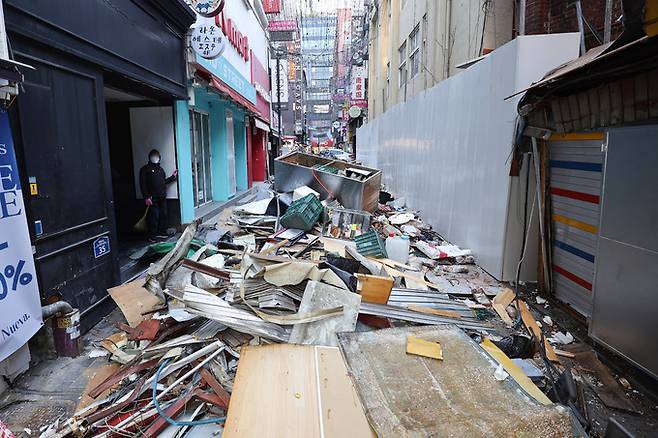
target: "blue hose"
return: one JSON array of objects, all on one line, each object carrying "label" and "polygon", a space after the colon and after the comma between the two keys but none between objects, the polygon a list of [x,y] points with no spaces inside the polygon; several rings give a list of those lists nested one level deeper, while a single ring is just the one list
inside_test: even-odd
[{"label": "blue hose", "polygon": [[158,414],[170,424],[178,427],[187,426],[193,426],[209,424],[220,423],[225,421],[227,417],[220,417],[189,421],[178,421],[166,415],[166,414],[161,408],[157,399],[157,386],[161,372],[171,359],[167,359],[161,364],[156,372],[152,388],[152,400]]}]

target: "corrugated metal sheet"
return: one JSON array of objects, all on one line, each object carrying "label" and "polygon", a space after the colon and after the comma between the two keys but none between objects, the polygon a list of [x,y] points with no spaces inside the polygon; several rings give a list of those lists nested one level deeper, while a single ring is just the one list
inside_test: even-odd
[{"label": "corrugated metal sheet", "polygon": [[592,287],[599,229],[600,201],[602,186],[603,155],[602,146],[604,139],[603,133],[577,133],[565,135],[555,135],[549,140],[550,160],[550,181],[551,211],[553,231],[552,254],[554,284],[556,296],[585,316],[591,316],[592,308]]}]

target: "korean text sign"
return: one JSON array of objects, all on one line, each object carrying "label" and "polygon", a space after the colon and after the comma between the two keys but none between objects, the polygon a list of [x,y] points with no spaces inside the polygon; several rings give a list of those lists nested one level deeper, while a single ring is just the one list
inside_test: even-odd
[{"label": "korean text sign", "polygon": [[14,147],[7,113],[0,109],[0,362],[26,343],[39,329],[42,325],[41,308],[38,287],[20,181],[17,167]]}]

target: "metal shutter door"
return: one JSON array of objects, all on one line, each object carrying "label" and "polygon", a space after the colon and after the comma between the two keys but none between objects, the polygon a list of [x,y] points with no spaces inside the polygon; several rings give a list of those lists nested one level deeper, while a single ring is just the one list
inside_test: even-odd
[{"label": "metal shutter door", "polygon": [[592,287],[598,239],[603,160],[602,145],[604,137],[603,133],[575,133],[577,134],[555,135],[549,140],[550,162],[550,183],[552,230],[552,262],[554,290],[557,297],[585,316],[590,318],[592,310]]}]

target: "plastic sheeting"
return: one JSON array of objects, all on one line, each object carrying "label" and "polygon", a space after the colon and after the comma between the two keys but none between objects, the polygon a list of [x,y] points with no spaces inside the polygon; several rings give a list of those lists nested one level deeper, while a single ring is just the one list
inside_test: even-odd
[{"label": "plastic sheeting", "polygon": [[[518,185],[525,185],[525,178],[510,177],[509,172],[518,102],[521,95],[505,100],[509,96],[526,88],[550,70],[579,55],[579,33],[519,37],[498,49],[478,63],[406,102],[392,108],[357,131],[357,158],[367,165],[383,170],[383,181],[389,190],[406,198],[408,206],[422,211],[423,218],[452,243],[473,250],[480,266],[499,280],[513,279],[520,252],[523,226],[523,192]],[[537,238],[530,240],[523,278],[531,281],[536,275]],[[529,201],[533,199],[534,185],[531,178]]]}]

